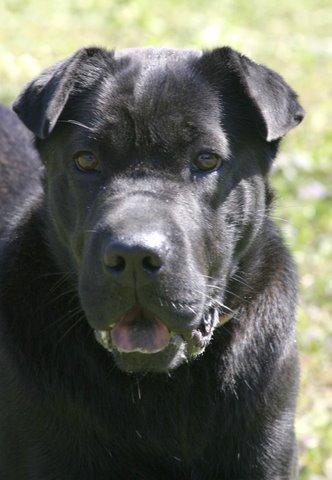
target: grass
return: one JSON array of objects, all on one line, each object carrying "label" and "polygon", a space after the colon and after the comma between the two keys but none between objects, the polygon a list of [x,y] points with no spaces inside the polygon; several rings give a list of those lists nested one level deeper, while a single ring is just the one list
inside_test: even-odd
[{"label": "grass", "polygon": [[0,100],[9,104],[19,92],[23,84],[37,74],[41,69],[84,45],[101,45],[111,47],[154,45],[204,48],[228,44],[280,72],[299,93],[307,114],[305,122],[289,135],[283,145],[273,173],[273,181],[278,193],[278,204],[275,214],[283,230],[287,242],[294,253],[299,267],[301,282],[301,300],[298,311],[298,340],[302,366],[302,382],[298,411],[297,430],[300,446],[301,480],[332,480],[332,393],[331,357],[332,343],[332,265],[331,172],[332,140],[331,126],[332,114],[332,12],[330,0],[251,0],[162,0],[156,3],[149,0],[63,0],[45,2],[41,0],[0,0]]}]

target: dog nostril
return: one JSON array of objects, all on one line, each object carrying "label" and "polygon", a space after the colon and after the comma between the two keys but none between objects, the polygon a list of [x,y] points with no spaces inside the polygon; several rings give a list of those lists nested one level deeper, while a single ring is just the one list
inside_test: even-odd
[{"label": "dog nostril", "polygon": [[161,267],[162,263],[159,257],[155,255],[148,255],[143,258],[142,263],[144,270],[145,270],[150,273],[154,273],[158,271]]},{"label": "dog nostril", "polygon": [[115,272],[122,272],[125,268],[126,264],[125,259],[121,256],[116,254],[112,254],[106,253],[104,258],[105,264],[107,267]]},{"label": "dog nostril", "polygon": [[118,281],[130,285],[136,280],[139,284],[143,282],[154,280],[161,269],[164,265],[167,251],[164,245],[164,240],[155,235],[154,237],[148,236],[140,238],[118,239],[110,239],[104,246],[101,260],[109,275]]}]

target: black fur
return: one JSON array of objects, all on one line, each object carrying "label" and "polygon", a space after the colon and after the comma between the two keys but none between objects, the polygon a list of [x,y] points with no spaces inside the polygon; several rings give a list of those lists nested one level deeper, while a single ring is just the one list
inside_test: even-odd
[{"label": "black fur", "polygon": [[36,190],[40,189],[40,178],[42,170],[42,166],[37,152],[32,145],[33,137],[31,133],[18,119],[16,115],[10,110],[4,106],[0,104],[0,239],[4,237],[11,224],[15,224],[20,211],[23,207],[24,203],[28,201],[29,197],[36,194]]},{"label": "black fur", "polygon": [[[269,214],[272,196],[267,176],[282,136],[303,119],[303,111],[290,87],[275,73],[226,47],[205,53],[163,49],[137,49],[114,52],[94,48],[81,50],[48,70],[26,87],[13,108],[36,137],[36,144],[46,167],[43,196],[37,193],[6,240],[1,254],[0,277],[1,352],[0,427],[0,477],[12,480],[104,479],[109,480],[292,480],[296,478],[296,448],[293,425],[298,382],[294,313],[296,298],[296,277],[292,260]],[[92,330],[107,329],[137,303],[157,315],[178,340],[157,353],[120,353],[116,348],[109,352],[96,342]],[[157,234],[167,246],[160,275],[122,280],[105,268],[102,251],[115,239],[130,245]],[[102,164],[100,172],[86,173],[78,171],[72,159],[76,151],[93,151]],[[221,168],[209,173],[196,172],[191,163],[200,152],[212,151],[222,158]],[[223,326],[216,326],[216,317],[231,312],[233,317]],[[200,356],[193,339],[201,331]]]}]

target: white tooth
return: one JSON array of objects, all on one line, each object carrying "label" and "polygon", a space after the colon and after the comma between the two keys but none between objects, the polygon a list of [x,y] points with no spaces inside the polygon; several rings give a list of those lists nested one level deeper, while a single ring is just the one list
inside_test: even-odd
[{"label": "white tooth", "polygon": [[222,325],[224,324],[231,319],[233,315],[232,313],[227,313],[229,314],[224,314],[219,316],[219,324]]},{"label": "white tooth", "polygon": [[112,344],[111,344],[109,332],[104,330],[95,330],[94,333],[96,339],[105,349],[110,350],[112,349]]},{"label": "white tooth", "polygon": [[172,344],[178,346],[182,345],[184,342],[184,341],[181,336],[181,335],[173,333],[175,334],[172,337]]}]

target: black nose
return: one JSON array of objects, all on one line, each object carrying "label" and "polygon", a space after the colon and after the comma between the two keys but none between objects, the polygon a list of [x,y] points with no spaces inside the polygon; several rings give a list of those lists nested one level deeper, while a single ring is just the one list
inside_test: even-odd
[{"label": "black nose", "polygon": [[121,283],[131,284],[136,281],[139,284],[149,281],[158,275],[165,264],[168,250],[165,237],[160,234],[150,234],[139,238],[117,239],[112,239],[105,245],[103,261],[108,271]]}]

